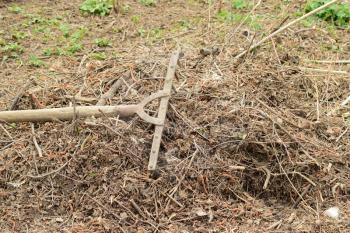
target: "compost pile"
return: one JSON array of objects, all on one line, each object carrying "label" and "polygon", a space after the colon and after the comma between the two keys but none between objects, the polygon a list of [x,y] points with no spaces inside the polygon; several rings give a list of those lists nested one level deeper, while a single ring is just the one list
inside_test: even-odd
[{"label": "compost pile", "polygon": [[[177,231],[201,232],[211,229],[220,232],[235,224],[263,224],[267,226],[273,220],[291,217],[282,215],[303,211],[315,211],[321,198],[331,204],[346,201],[349,190],[348,182],[349,177],[347,144],[349,139],[343,132],[343,121],[340,117],[317,118],[317,110],[313,101],[317,84],[319,96],[324,91],[317,81],[306,78],[300,70],[278,66],[263,57],[248,61],[243,64],[220,64],[225,69],[219,69],[212,65],[220,61],[220,57],[201,57],[187,52],[178,66],[174,89],[167,116],[167,121],[162,143],[158,170],[154,172],[147,171],[148,156],[152,141],[153,127],[136,117],[125,121],[115,118],[98,119],[93,126],[82,121],[35,124],[35,136],[29,124],[5,125],[1,133],[1,216],[14,222],[13,229],[20,230],[15,222],[20,221],[30,227],[41,215],[45,220],[45,224],[53,224],[72,232],[82,232],[84,228],[96,233],[118,228],[122,231]],[[167,70],[168,53],[140,57],[135,63],[126,67],[116,61],[88,63],[83,72],[85,84],[73,85],[63,80],[54,86],[39,88],[33,87],[33,94],[24,95],[19,104],[20,109],[44,106],[57,107],[70,105],[70,97],[83,88],[80,95],[92,102],[108,89],[114,79],[122,78],[127,80],[109,104],[137,103],[150,94],[162,88],[162,78]],[[347,85],[347,80],[337,79],[337,85],[331,83],[326,88],[331,98],[339,98],[330,94],[342,95],[339,86]],[[33,143],[34,135],[43,152],[40,158]],[[72,229],[64,228],[70,222],[76,223]],[[157,110],[157,102],[148,109]],[[286,206],[291,210],[280,212]],[[265,60],[262,65],[257,59]]]}]

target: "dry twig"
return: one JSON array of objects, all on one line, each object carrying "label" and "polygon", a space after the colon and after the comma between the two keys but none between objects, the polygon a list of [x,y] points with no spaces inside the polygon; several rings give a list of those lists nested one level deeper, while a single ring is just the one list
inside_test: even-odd
[{"label": "dry twig", "polygon": [[9,110],[15,110],[17,107],[17,105],[19,101],[23,96],[27,90],[33,82],[32,78],[31,80],[30,78],[25,85],[18,93],[14,99],[10,107],[9,106]]},{"label": "dry twig", "polygon": [[38,153],[39,158],[40,157],[44,157],[43,156],[42,150],[37,141],[35,134],[34,124],[32,123],[31,122],[32,137],[33,142]]}]

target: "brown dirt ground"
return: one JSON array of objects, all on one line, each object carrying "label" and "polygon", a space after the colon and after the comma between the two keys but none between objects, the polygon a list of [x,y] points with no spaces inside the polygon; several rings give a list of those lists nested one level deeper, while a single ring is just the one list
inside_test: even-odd
[{"label": "brown dirt ground", "polygon": [[[302,67],[350,71],[350,65],[316,64],[309,60],[329,60],[350,59],[349,29],[340,30],[330,27],[328,23],[315,21],[299,23],[238,61],[233,59],[234,55],[273,30],[289,15],[289,20],[296,18],[295,14],[306,1],[264,1],[253,13],[256,19],[239,27],[239,22],[221,22],[216,16],[219,9],[230,9],[216,0],[211,7],[204,1],[159,1],[155,7],[144,7],[138,1],[124,0],[121,5],[129,5],[129,10],[117,15],[113,13],[107,17],[83,16],[79,11],[80,0],[49,1],[29,0],[25,1],[0,1],[0,41],[20,43],[25,50],[15,58],[5,51],[0,52],[0,109],[7,110],[20,89],[32,78],[35,82],[24,94],[18,105],[19,109],[66,106],[72,103],[72,97],[82,90],[82,96],[91,99],[90,103],[80,101],[76,104],[92,104],[108,89],[113,79],[130,76],[130,82],[122,88],[109,104],[137,103],[150,94],[162,88],[162,80],[158,78],[164,76],[171,52],[179,45],[183,48],[184,56],[181,60],[174,85],[177,91],[172,95],[162,142],[158,172],[147,172],[148,157],[154,128],[136,117],[125,121],[115,118],[101,119],[95,126],[87,125],[82,121],[35,124],[35,136],[44,154],[40,158],[33,143],[33,135],[30,124],[1,124],[0,133],[0,232],[219,232],[350,232],[350,168],[349,120],[346,107],[334,111],[349,95],[350,75],[327,72],[305,71]],[[88,30],[80,42],[84,47],[73,55],[42,55],[45,48],[65,48],[69,42],[58,28],[63,24],[69,25],[71,34],[83,26]],[[340,207],[341,216],[337,221],[323,216],[323,211],[332,206]],[[200,56],[199,49],[213,47],[224,48],[219,55]],[[94,39],[108,37],[112,44],[106,48],[98,48],[94,43]],[[40,67],[33,67],[30,63],[30,55],[35,55],[46,64]],[[17,14],[7,8],[15,3],[24,10]],[[105,60],[97,60],[91,55],[104,52]],[[16,32],[24,32],[28,37],[20,39],[15,36]],[[247,9],[234,11],[243,15],[249,14]],[[179,187],[171,198],[173,187]],[[156,110],[156,103],[149,108]]]}]

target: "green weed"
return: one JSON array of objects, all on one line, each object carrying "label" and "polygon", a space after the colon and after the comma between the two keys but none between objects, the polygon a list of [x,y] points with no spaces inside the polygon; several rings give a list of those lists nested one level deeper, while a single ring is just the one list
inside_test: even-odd
[{"label": "green weed", "polygon": [[20,54],[24,52],[24,48],[20,45],[16,43],[9,43],[4,45],[1,47],[0,52],[3,53],[3,61],[5,61],[9,58],[17,58],[19,55]]},{"label": "green weed", "polygon": [[7,8],[9,12],[13,13],[18,14],[23,12],[23,8],[22,8],[17,5],[13,5]]},{"label": "green weed", "polygon": [[28,36],[27,34],[23,32],[17,32],[19,31],[15,32],[11,35],[14,40],[19,40],[27,38]]},{"label": "green weed", "polygon": [[177,24],[181,27],[179,28],[187,29],[191,28],[191,23],[187,20],[181,20],[177,22],[179,23]]},{"label": "green weed", "polygon": [[141,18],[139,15],[134,15],[131,17],[131,21],[135,24],[138,24],[140,22]]},{"label": "green weed", "polygon": [[30,24],[48,24],[48,20],[42,17],[37,15],[32,15],[30,14],[26,16],[30,18],[29,23]]},{"label": "green weed", "polygon": [[[344,3],[337,3],[339,4],[334,4],[321,11],[317,13],[316,12],[316,17],[329,22],[341,28],[346,28],[350,21],[350,9],[348,4]],[[305,12],[307,13],[321,6],[330,1],[331,0],[313,0],[308,2],[305,8]]]},{"label": "green weed", "polygon": [[313,26],[315,23],[315,18],[309,17],[301,21],[301,24],[305,27],[309,28]]},{"label": "green weed", "polygon": [[146,33],[146,30],[143,28],[139,28],[138,31],[138,33],[140,37],[144,37]]},{"label": "green weed", "polygon": [[143,5],[148,7],[153,6],[157,5],[156,4],[156,0],[138,0],[139,3]]},{"label": "green weed", "polygon": [[68,54],[64,49],[60,48],[56,48],[58,47],[54,48],[47,48],[43,50],[43,55],[47,56],[51,56],[55,55],[60,56],[68,55]]},{"label": "green weed", "polygon": [[81,27],[72,32],[72,30],[68,24],[59,24],[61,25],[57,28],[63,33],[63,36],[56,38],[57,43],[61,44],[65,44],[68,45],[62,48],[58,47],[51,48],[47,48],[42,51],[42,54],[46,56],[54,56],[52,55],[61,56],[67,56],[72,55],[82,50],[83,50],[83,46],[81,42],[87,33],[88,29],[84,27]]},{"label": "green weed", "polygon": [[64,37],[67,38],[69,37],[70,30],[70,26],[67,24],[60,24],[59,29],[63,34]]},{"label": "green weed", "polygon": [[28,62],[29,66],[36,67],[41,67],[45,65],[44,61],[43,61],[34,55],[30,55],[29,61]]},{"label": "green weed", "polygon": [[98,38],[95,40],[95,44],[99,47],[106,47],[111,46],[111,43],[109,39],[105,38]]},{"label": "green weed", "polygon": [[4,52],[10,52],[23,53],[24,49],[22,46],[17,43],[8,43],[8,44],[4,46],[1,50]]},{"label": "green weed", "polygon": [[109,0],[86,0],[81,4],[80,9],[81,11],[85,13],[98,15],[103,16],[108,15],[113,7],[112,2]]},{"label": "green weed", "polygon": [[82,44],[78,43],[73,43],[68,47],[67,48],[67,52],[72,55],[72,54],[76,54],[74,53],[81,51],[83,48]]},{"label": "green weed", "polygon": [[43,55],[48,56],[52,56],[54,54],[53,49],[49,48],[47,48],[43,50]]},{"label": "green weed", "polygon": [[245,1],[247,0],[232,0],[231,2],[232,8],[241,10],[242,9],[248,8],[250,4]]},{"label": "green weed", "polygon": [[150,36],[155,40],[159,39],[163,37],[164,31],[162,28],[155,28],[150,31]]},{"label": "green weed", "polygon": [[97,53],[93,53],[89,56],[92,58],[96,60],[105,60],[107,59],[107,55],[103,52],[99,52]]},{"label": "green weed", "polygon": [[225,21],[227,22],[232,21],[236,21],[237,19],[236,15],[230,11],[223,9],[224,10],[219,11],[216,16],[220,21]]},{"label": "green weed", "polygon": [[260,30],[262,27],[262,25],[258,22],[260,17],[258,16],[248,16],[248,18],[246,18],[246,16],[242,14],[236,14],[230,11],[226,10],[221,10],[216,16],[220,21],[227,22],[240,22],[245,19],[245,24],[249,26],[253,29],[256,30]]},{"label": "green weed", "polygon": [[72,42],[76,42],[82,40],[86,34],[87,32],[87,28],[83,27],[80,28],[74,32],[71,36],[71,40]]}]

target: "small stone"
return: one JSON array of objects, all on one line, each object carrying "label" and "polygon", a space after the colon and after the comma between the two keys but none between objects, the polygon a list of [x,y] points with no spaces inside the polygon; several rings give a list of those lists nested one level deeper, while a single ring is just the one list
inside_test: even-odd
[{"label": "small stone", "polygon": [[340,214],[340,211],[338,207],[332,207],[328,209],[324,212],[324,215],[334,219],[338,219]]},{"label": "small stone", "polygon": [[128,216],[129,215],[125,212],[122,212],[120,215],[121,220],[122,219],[126,219]]},{"label": "small stone", "polygon": [[55,221],[59,223],[61,223],[65,220],[62,219],[64,218],[59,217],[55,218]]}]

